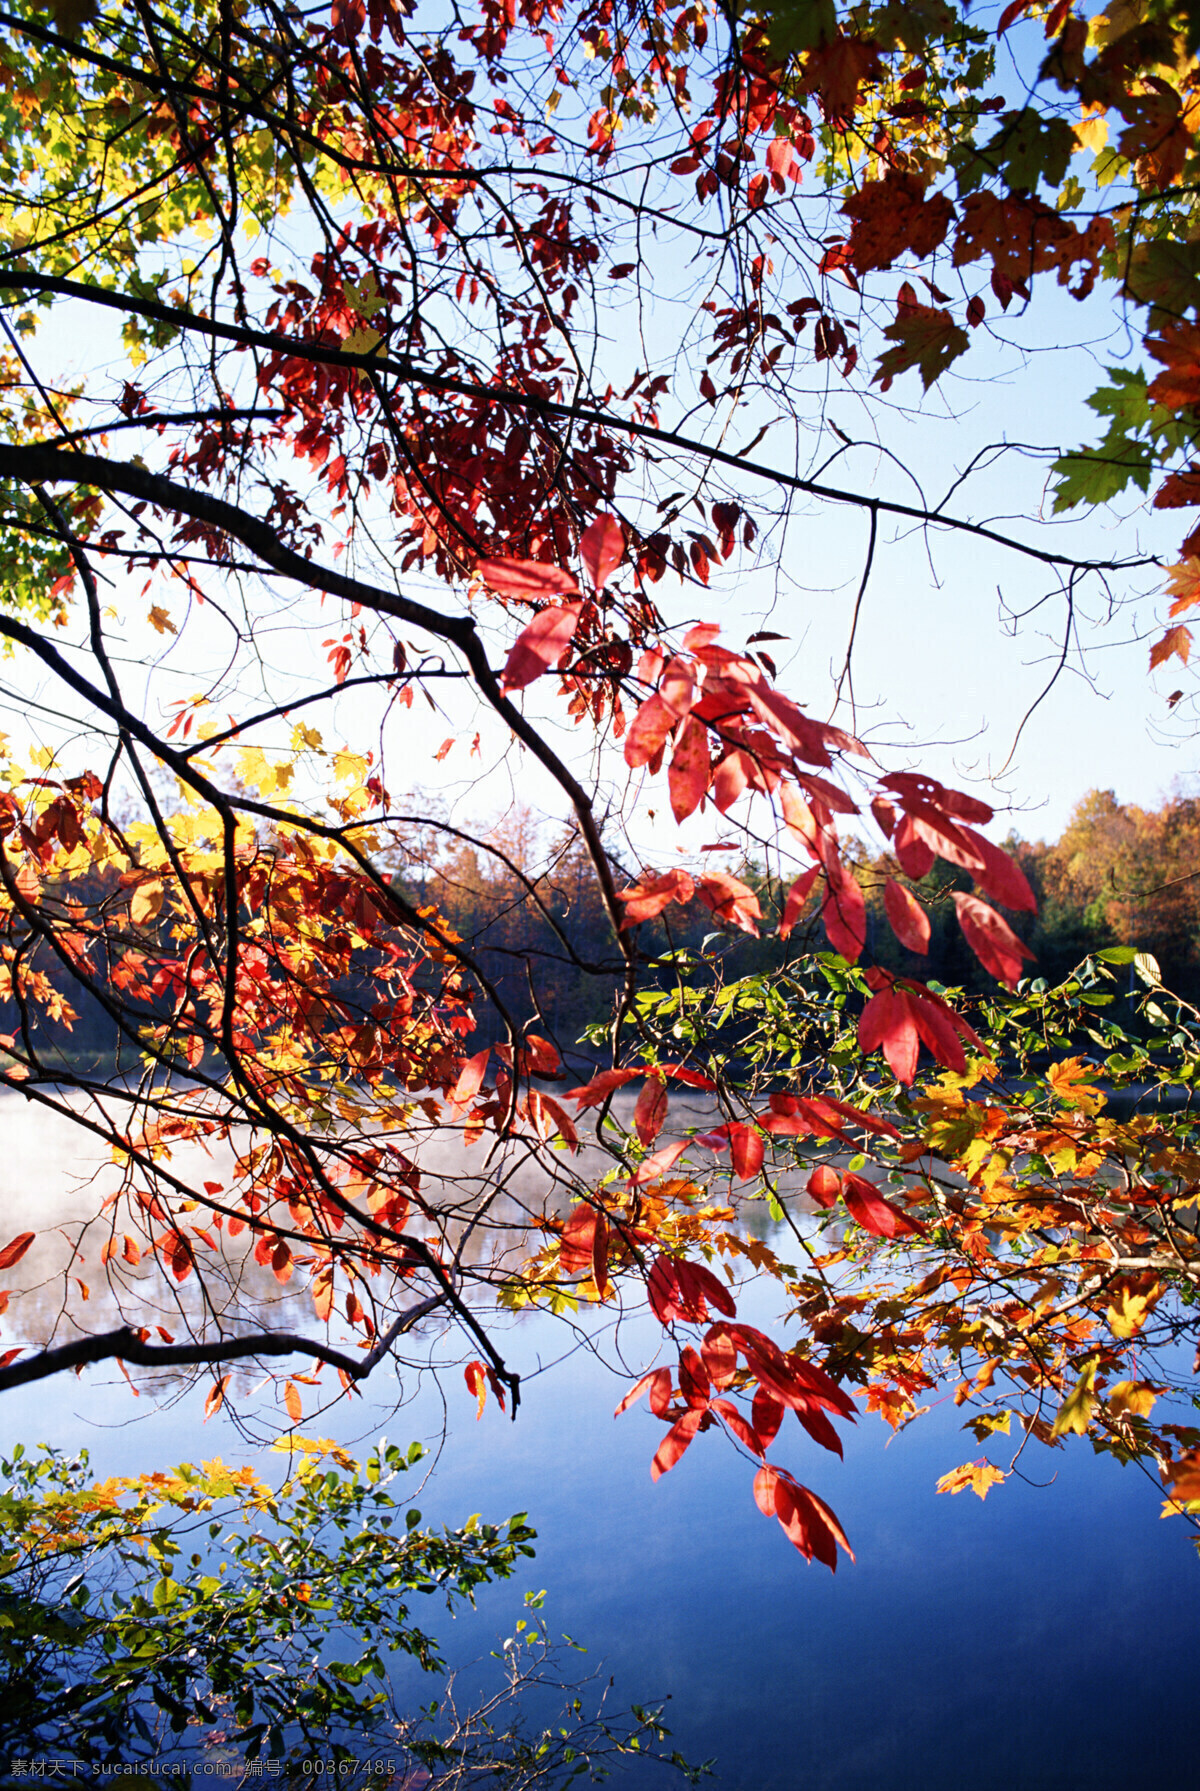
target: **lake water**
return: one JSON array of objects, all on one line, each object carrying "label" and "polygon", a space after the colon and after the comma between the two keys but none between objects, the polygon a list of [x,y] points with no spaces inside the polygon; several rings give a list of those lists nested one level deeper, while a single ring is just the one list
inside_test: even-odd
[{"label": "lake water", "polygon": [[[518,1422],[509,1424],[490,1403],[481,1423],[458,1375],[440,1392],[426,1381],[398,1413],[394,1378],[383,1368],[364,1399],[303,1426],[348,1442],[438,1440],[447,1417],[446,1445],[419,1503],[426,1519],[459,1523],[475,1509],[494,1520],[527,1508],[540,1534],[537,1560],[510,1585],[488,1590],[478,1612],[453,1624],[439,1611],[421,1615],[456,1662],[482,1658],[520,1615],[524,1591],[546,1588],[548,1623],[586,1645],[583,1665],[615,1676],[618,1701],[672,1696],[667,1715],[678,1747],[693,1760],[715,1756],[718,1791],[1102,1791],[1193,1782],[1200,1732],[1194,1683],[1200,1633],[1200,1561],[1181,1520],[1160,1521],[1157,1490],[1140,1472],[1094,1456],[1085,1444],[1021,1459],[1046,1488],[1011,1481],[981,1502],[971,1493],[937,1497],[936,1477],[980,1452],[949,1401],[894,1439],[871,1417],[847,1432],[844,1464],[792,1428],[772,1453],[834,1506],[858,1555],[835,1574],[805,1564],[752,1502],[750,1469],[714,1436],[701,1437],[674,1472],[652,1486],[648,1465],[663,1428],[641,1408],[612,1421],[624,1384],[585,1347],[553,1365],[568,1340],[555,1322],[540,1318],[513,1325],[506,1352],[527,1378]],[[0,1399],[0,1450],[40,1441],[89,1450],[99,1473],[135,1471],[218,1454],[232,1462],[256,1457],[224,1415],[202,1426],[203,1387],[152,1409],[105,1369],[15,1391]],[[17,1100],[0,1105],[8,1235],[72,1207],[73,1141]],[[625,1325],[619,1346],[634,1372],[648,1361],[651,1331]],[[630,1783],[666,1782],[640,1769]]]}]

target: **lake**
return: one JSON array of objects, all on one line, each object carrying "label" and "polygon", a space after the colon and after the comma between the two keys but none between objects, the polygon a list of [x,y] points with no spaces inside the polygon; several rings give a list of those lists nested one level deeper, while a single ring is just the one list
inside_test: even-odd
[{"label": "lake", "polygon": [[[1086,1443],[1021,1459],[1037,1486],[1011,1481],[987,1497],[935,1495],[937,1476],[981,1453],[949,1400],[895,1438],[873,1417],[845,1430],[844,1464],[791,1428],[772,1452],[837,1510],[858,1557],[835,1574],[804,1562],[752,1502],[750,1469],[716,1436],[701,1437],[674,1472],[652,1486],[648,1464],[663,1430],[640,1406],[614,1423],[612,1411],[626,1386],[587,1344],[560,1359],[571,1340],[553,1319],[515,1321],[505,1347],[526,1381],[518,1422],[509,1424],[491,1402],[481,1422],[458,1374],[439,1387],[418,1377],[397,1412],[395,1375],[381,1368],[362,1401],[304,1423],[303,1430],[354,1442],[438,1440],[446,1417],[446,1443],[419,1504],[426,1519],[459,1523],[474,1510],[493,1520],[526,1508],[540,1534],[537,1559],[510,1585],[488,1590],[477,1613],[452,1623],[439,1611],[421,1615],[456,1662],[484,1657],[518,1618],[525,1590],[546,1588],[548,1623],[586,1646],[583,1665],[614,1675],[620,1703],[672,1694],[666,1719],[689,1759],[715,1758],[717,1791],[1098,1791],[1189,1780],[1200,1735],[1193,1680],[1200,1636],[1200,1562],[1182,1520],[1160,1521],[1157,1488],[1136,1469],[1093,1456]],[[41,1441],[89,1451],[99,1473],[131,1472],[219,1454],[231,1462],[256,1456],[224,1413],[202,1425],[203,1386],[149,1411],[115,1371],[95,1371],[9,1392],[0,1403],[0,1450]],[[73,1211],[83,1174],[72,1134],[9,1097],[0,1104],[0,1142],[7,1179],[5,1235]],[[639,1372],[653,1347],[652,1328],[637,1320],[592,1340]],[[630,1775],[629,1783],[669,1782],[649,1767]],[[18,1335],[15,1304],[4,1323],[6,1347]]]}]

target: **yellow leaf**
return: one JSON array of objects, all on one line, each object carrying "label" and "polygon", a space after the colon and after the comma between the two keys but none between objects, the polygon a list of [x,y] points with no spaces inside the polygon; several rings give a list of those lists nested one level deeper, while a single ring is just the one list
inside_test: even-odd
[{"label": "yellow leaf", "polygon": [[1127,1412],[1137,1416],[1147,1416],[1156,1401],[1157,1393],[1147,1383],[1130,1380],[1124,1380],[1112,1386],[1107,1396],[1108,1407],[1115,1417]]},{"label": "yellow leaf", "polygon": [[367,325],[359,325],[346,336],[341,345],[345,353],[370,354],[382,339],[381,333]]},{"label": "yellow leaf", "polygon": [[161,880],[153,879],[138,885],[131,898],[130,913],[132,923],[136,926],[142,926],[156,918],[162,908],[164,896],[164,886]]},{"label": "yellow leaf", "polygon": [[1074,1388],[1059,1411],[1052,1428],[1052,1436],[1058,1438],[1069,1431],[1082,1435],[1086,1433],[1091,1417],[1099,1402],[1093,1390],[1098,1364],[1093,1359],[1085,1368]]},{"label": "yellow leaf", "polygon": [[1107,120],[1098,108],[1095,114],[1085,114],[1074,128],[1074,133],[1079,146],[1097,155],[1105,148],[1107,141]]},{"label": "yellow leaf", "polygon": [[970,1487],[981,1499],[986,1499],[987,1493],[994,1484],[1002,1483],[1007,1478],[1003,1471],[990,1462],[981,1461],[965,1464],[945,1475],[938,1481],[936,1489],[938,1493],[955,1494]]},{"label": "yellow leaf", "polygon": [[159,634],[168,633],[174,635],[177,631],[167,611],[160,606],[155,605],[149,612],[147,619]]},{"label": "yellow leaf", "polygon": [[1126,1286],[1118,1289],[1113,1301],[1107,1309],[1106,1316],[1113,1334],[1118,1338],[1127,1339],[1142,1327],[1150,1310],[1160,1296],[1161,1289],[1156,1285],[1147,1293],[1141,1294]]},{"label": "yellow leaf", "polygon": [[343,748],[334,755],[333,764],[334,775],[338,782],[349,783],[361,783],[365,777],[368,769],[368,761],[363,755],[357,754]]}]

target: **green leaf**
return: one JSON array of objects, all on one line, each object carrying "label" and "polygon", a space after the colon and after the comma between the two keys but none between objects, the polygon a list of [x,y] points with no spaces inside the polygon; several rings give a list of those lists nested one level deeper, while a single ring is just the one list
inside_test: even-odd
[{"label": "green leaf", "polygon": [[1011,191],[1035,193],[1041,179],[1053,190],[1060,186],[1075,148],[1074,130],[1064,118],[1047,116],[1032,106],[1002,114],[997,132],[978,153],[986,166],[1000,171]]}]

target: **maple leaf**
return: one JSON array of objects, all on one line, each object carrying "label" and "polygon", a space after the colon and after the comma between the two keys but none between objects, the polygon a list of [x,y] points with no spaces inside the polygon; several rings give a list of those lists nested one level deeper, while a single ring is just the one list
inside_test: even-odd
[{"label": "maple leaf", "polygon": [[1146,1291],[1141,1291],[1127,1284],[1116,1289],[1106,1312],[1107,1322],[1115,1337],[1126,1340],[1135,1335],[1143,1326],[1150,1311],[1161,1297],[1163,1290],[1160,1284],[1154,1283]]},{"label": "maple leaf", "polygon": [[898,375],[912,368],[919,370],[924,388],[928,389],[970,345],[966,330],[955,324],[948,311],[913,303],[905,308],[882,334],[896,345],[880,357],[874,383],[878,383],[883,392],[887,392]]},{"label": "maple leaf", "polygon": [[1168,582],[1167,591],[1173,598],[1169,614],[1172,619],[1190,610],[1200,603],[1200,557],[1191,556],[1182,562],[1168,568]]},{"label": "maple leaf", "polygon": [[1070,1432],[1085,1435],[1099,1402],[1093,1390],[1098,1366],[1097,1361],[1093,1360],[1086,1365],[1075,1386],[1064,1401],[1051,1428],[1051,1436],[1056,1439]]},{"label": "maple leaf", "polygon": [[155,605],[148,613],[147,619],[159,634],[168,633],[173,635],[177,633],[176,628],[170,617],[169,612],[160,606]]},{"label": "maple leaf", "polygon": [[1154,670],[1173,656],[1178,657],[1183,664],[1187,664],[1190,657],[1192,638],[1192,631],[1185,625],[1179,624],[1166,630],[1162,637],[1151,645],[1149,657],[1149,670]]},{"label": "maple leaf", "polygon": [[1169,474],[1154,496],[1153,503],[1155,508],[1172,508],[1189,507],[1200,504],[1200,463],[1192,463],[1187,469]]},{"label": "maple leaf", "polygon": [[1017,111],[1008,111],[999,118],[997,132],[978,152],[981,169],[993,168],[1001,172],[1010,190],[1015,193],[1034,193],[1042,178],[1052,190],[1060,187],[1075,147],[1072,125],[1060,117],[1045,117],[1037,108],[1030,106]]},{"label": "maple leaf", "polygon": [[849,243],[851,263],[860,274],[889,268],[902,253],[911,253],[921,260],[932,254],[944,241],[955,214],[951,202],[942,192],[926,198],[926,183],[915,174],[890,167],[882,180],[870,181],[844,201],[841,209],[853,222]]},{"label": "maple leaf", "polygon": [[1003,1483],[1006,1478],[1004,1471],[987,1461],[980,1461],[965,1464],[941,1477],[936,1484],[936,1492],[956,1494],[970,1487],[981,1499],[986,1499],[987,1494],[993,1485]]},{"label": "maple leaf", "polygon": [[1100,1074],[1098,1069],[1085,1063],[1082,1058],[1076,1056],[1056,1062],[1047,1070],[1046,1079],[1057,1099],[1066,1105],[1088,1114],[1096,1114],[1105,1104],[1105,1096],[1088,1085]]}]

